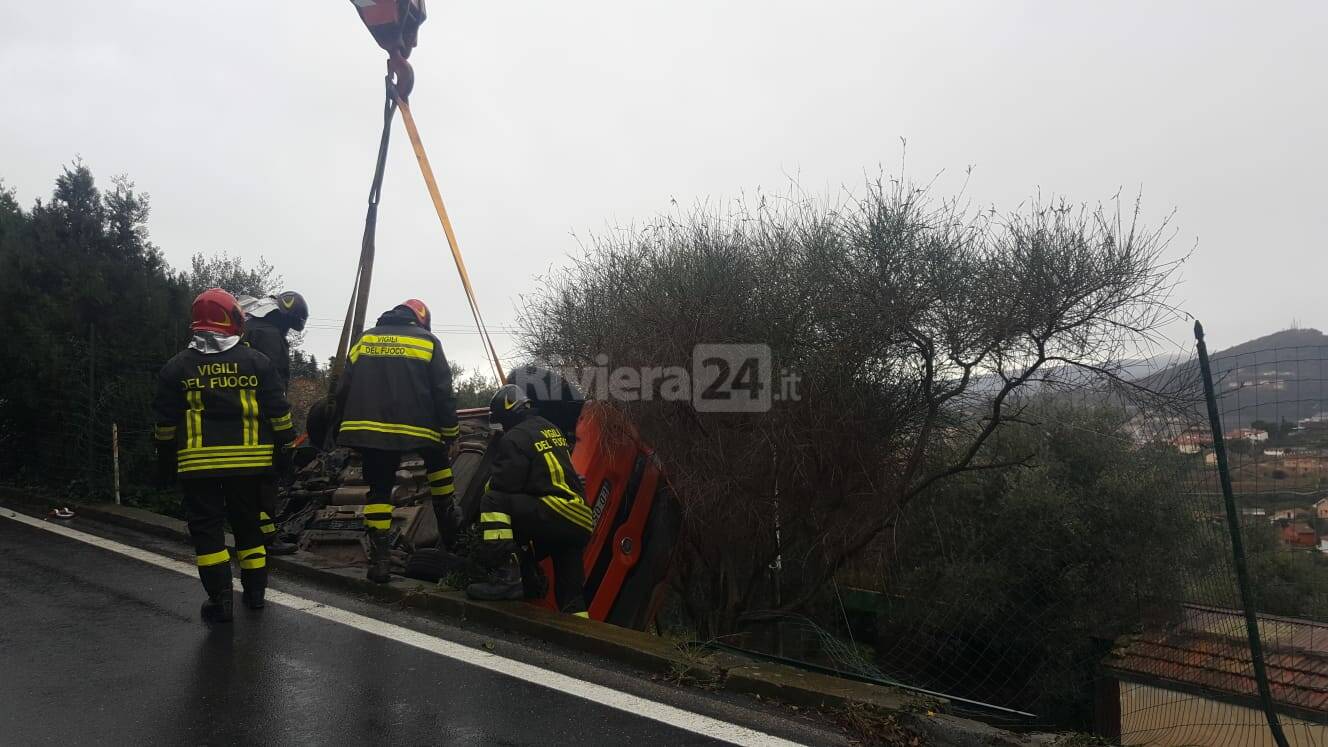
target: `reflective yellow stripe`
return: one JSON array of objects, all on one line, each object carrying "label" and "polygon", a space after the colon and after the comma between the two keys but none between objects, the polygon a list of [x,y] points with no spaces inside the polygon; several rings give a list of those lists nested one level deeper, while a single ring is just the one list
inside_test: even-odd
[{"label": "reflective yellow stripe", "polygon": [[266,468],[272,466],[272,460],[269,458],[265,460],[202,460],[180,465],[177,471],[182,473],[187,472],[218,469]]},{"label": "reflective yellow stripe", "polygon": [[165,441],[174,440],[176,436],[176,426],[162,426],[158,425],[154,427],[154,440]]},{"label": "reflective yellow stripe", "polygon": [[509,514],[500,512],[482,512],[480,516],[480,522],[485,522],[511,525],[511,518]]},{"label": "reflective yellow stripe", "polygon": [[437,442],[441,440],[439,432],[431,429],[415,426],[363,420],[359,421],[346,421],[342,423],[339,432],[354,431],[368,431],[420,437]]},{"label": "reflective yellow stripe", "polygon": [[569,509],[566,502],[552,496],[545,496],[541,498],[550,508],[571,522],[587,530],[591,530],[591,519],[587,516],[583,516]]},{"label": "reflective yellow stripe", "polygon": [[227,562],[229,559],[229,552],[225,549],[220,551],[196,556],[196,563],[198,567],[207,567]]},{"label": "reflective yellow stripe", "polygon": [[192,461],[202,459],[243,457],[248,458],[270,458],[273,453],[273,447],[269,444],[249,447],[205,447],[201,449],[184,449],[179,452],[179,456],[182,461]]},{"label": "reflective yellow stripe", "polygon": [[244,444],[250,446],[258,444],[259,412],[255,389],[240,389],[239,394],[242,410],[242,416],[244,427]]},{"label": "reflective yellow stripe", "polygon": [[459,426],[451,426],[447,427],[443,427],[440,431],[441,436],[444,438],[456,438],[459,434]]},{"label": "reflective yellow stripe", "polygon": [[263,464],[272,464],[272,459],[270,455],[258,454],[254,455],[231,455],[200,457],[195,457],[185,460],[179,460],[179,464],[185,467],[203,464],[230,464],[240,462],[253,462]]},{"label": "reflective yellow stripe", "polygon": [[389,514],[392,512],[393,508],[392,504],[383,503],[365,504],[364,513],[367,514],[381,514],[385,513]]},{"label": "reflective yellow stripe", "polygon": [[288,413],[280,417],[270,419],[270,424],[274,431],[279,431],[291,429],[293,426],[291,415]]},{"label": "reflective yellow stripe", "polygon": [[202,415],[203,405],[200,390],[192,390],[186,393],[186,398],[189,405],[189,409],[186,414],[186,448],[202,448]]},{"label": "reflective yellow stripe", "polygon": [[360,356],[377,357],[408,358],[427,362],[433,359],[433,344],[431,340],[402,335],[373,335],[365,334],[353,347],[349,356],[352,363],[356,362]]},{"label": "reflective yellow stripe", "polygon": [[493,541],[507,539],[513,539],[514,537],[512,529],[508,528],[509,529],[484,530],[482,539],[485,541]]},{"label": "reflective yellow stripe", "polygon": [[266,452],[270,453],[273,448],[273,444],[241,445],[224,445],[190,448],[180,449],[181,455],[210,455],[228,452],[261,453]]},{"label": "reflective yellow stripe", "polygon": [[367,516],[364,520],[364,524],[368,529],[386,530],[390,529],[391,522],[390,519],[368,519]]},{"label": "reflective yellow stripe", "polygon": [[567,484],[565,473],[558,460],[552,452],[545,452],[544,455],[549,471],[551,481],[554,487],[562,491],[567,498],[580,498],[579,494]]},{"label": "reflective yellow stripe", "polygon": [[265,567],[265,548],[261,546],[251,548],[238,550],[239,565],[241,569],[251,570]]},{"label": "reflective yellow stripe", "polygon": [[562,512],[570,515],[589,520],[591,515],[587,507],[579,500],[571,501],[555,496],[544,496],[545,502],[555,507]]},{"label": "reflective yellow stripe", "polygon": [[433,340],[406,335],[382,335],[366,334],[361,336],[360,342],[372,345],[387,345],[408,347],[422,351],[432,353],[434,348]]},{"label": "reflective yellow stripe", "polygon": [[444,479],[449,479],[453,477],[453,473],[451,468],[446,468],[434,472],[428,473],[427,478],[430,482],[432,482]]},{"label": "reflective yellow stripe", "polygon": [[589,619],[588,611],[580,611],[582,612],[573,613],[573,616],[586,619]]},{"label": "reflective yellow stripe", "polygon": [[450,484],[442,486],[434,487],[430,486],[430,495],[437,497],[452,495],[454,494],[455,490],[454,486]]}]

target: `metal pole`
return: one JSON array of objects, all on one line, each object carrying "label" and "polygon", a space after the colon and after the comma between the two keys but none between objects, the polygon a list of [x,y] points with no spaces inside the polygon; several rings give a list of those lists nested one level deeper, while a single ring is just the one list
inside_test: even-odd
[{"label": "metal pole", "polygon": [[118,424],[112,422],[112,445],[113,467],[113,480],[114,498],[117,505],[121,505],[120,484],[119,455],[118,436]]},{"label": "metal pole", "polygon": [[1267,676],[1257,616],[1251,589],[1236,505],[1230,475],[1223,433],[1202,325],[1196,320],[1194,330],[1210,425],[1212,432],[1221,488],[1225,505],[1233,555],[1233,561],[1243,608],[1252,663],[1260,699],[1272,736],[1279,747],[1289,747],[1275,709]]},{"label": "metal pole", "polygon": [[88,422],[84,432],[86,441],[84,471],[88,490],[92,489],[95,474],[94,459],[96,438],[95,433],[95,325],[89,325],[88,377],[88,390],[87,394]]}]

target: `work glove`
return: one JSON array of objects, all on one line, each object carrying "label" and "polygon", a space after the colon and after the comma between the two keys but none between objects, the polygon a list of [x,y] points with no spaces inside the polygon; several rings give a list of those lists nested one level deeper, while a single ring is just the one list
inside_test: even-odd
[{"label": "work glove", "polygon": [[285,446],[277,446],[274,452],[273,463],[275,474],[279,481],[288,481],[293,475],[293,453],[291,449]]},{"label": "work glove", "polygon": [[156,482],[158,487],[168,487],[176,480],[178,454],[174,446],[157,448]]}]

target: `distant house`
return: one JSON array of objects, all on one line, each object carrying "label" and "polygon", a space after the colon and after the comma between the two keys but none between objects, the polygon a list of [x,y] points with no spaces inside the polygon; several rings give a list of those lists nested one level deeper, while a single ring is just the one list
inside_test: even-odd
[{"label": "distant house", "polygon": [[1211,447],[1213,443],[1212,436],[1201,432],[1189,431],[1176,436],[1172,441],[1173,446],[1182,453],[1187,454],[1195,454],[1200,452],[1206,447]]},{"label": "distant house", "polygon": [[[1097,692],[1096,731],[1121,745],[1274,744],[1259,706],[1257,687],[1253,679],[1242,611],[1185,604],[1179,624],[1120,638],[1103,663]],[[1328,744],[1328,703],[1322,683],[1328,680],[1328,625],[1307,620],[1258,614],[1275,707],[1285,730],[1295,745]]]},{"label": "distant house", "polygon": [[1314,505],[1315,514],[1318,519],[1328,520],[1328,498],[1318,500]]},{"label": "distant house", "polygon": [[1204,454],[1204,461],[1206,465],[1217,465],[1217,456],[1216,452],[1211,451]]},{"label": "distant house", "polygon": [[1289,522],[1282,530],[1282,537],[1287,544],[1299,547],[1315,547],[1318,543],[1318,535],[1314,528],[1305,522]]},{"label": "distant house", "polygon": [[1286,448],[1275,447],[1273,448],[1267,448],[1263,450],[1263,455],[1271,457],[1282,457],[1286,455]]},{"label": "distant house", "polygon": [[1239,428],[1225,434],[1226,440],[1231,441],[1243,440],[1255,443],[1263,442],[1268,440],[1269,436],[1268,432],[1262,429],[1248,428]]},{"label": "distant house", "polygon": [[1290,522],[1295,521],[1298,517],[1298,510],[1294,508],[1276,510],[1268,519],[1273,522]]}]

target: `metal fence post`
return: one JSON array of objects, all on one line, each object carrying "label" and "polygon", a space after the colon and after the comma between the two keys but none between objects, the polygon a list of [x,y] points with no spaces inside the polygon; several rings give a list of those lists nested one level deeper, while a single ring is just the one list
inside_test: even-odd
[{"label": "metal fence post", "polygon": [[95,364],[96,352],[95,325],[89,325],[88,355],[88,390],[87,394],[88,420],[85,430],[86,447],[85,452],[84,474],[86,482],[86,490],[92,492],[96,474],[95,461],[95,445],[96,441],[95,430]]},{"label": "metal fence post", "polygon": [[118,423],[112,423],[112,449],[113,471],[113,482],[114,500],[117,505],[121,505],[120,484],[119,453],[118,428]]},{"label": "metal fence post", "polygon": [[1249,648],[1260,700],[1272,735],[1279,747],[1289,747],[1275,709],[1268,680],[1256,610],[1251,589],[1239,521],[1239,514],[1236,507],[1225,446],[1224,434],[1217,405],[1211,367],[1204,338],[1203,326],[1196,320],[1194,330],[1205,396],[1226,513],[1233,555],[1233,561],[1247,628]]}]

